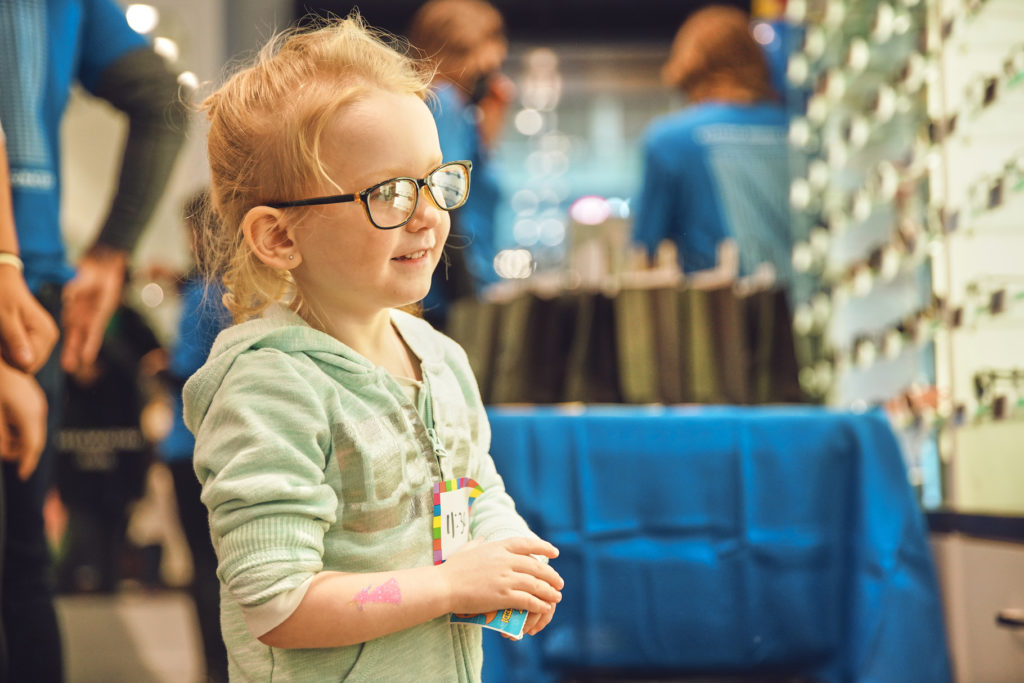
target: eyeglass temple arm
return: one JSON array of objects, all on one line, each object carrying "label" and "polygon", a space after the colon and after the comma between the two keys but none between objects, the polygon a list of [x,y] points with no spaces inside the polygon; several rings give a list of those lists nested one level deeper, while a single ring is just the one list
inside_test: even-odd
[{"label": "eyeglass temple arm", "polygon": [[358,195],[354,194],[344,194],[291,201],[279,202],[271,202],[264,204],[271,208],[284,208],[304,206],[320,205],[358,201]]}]

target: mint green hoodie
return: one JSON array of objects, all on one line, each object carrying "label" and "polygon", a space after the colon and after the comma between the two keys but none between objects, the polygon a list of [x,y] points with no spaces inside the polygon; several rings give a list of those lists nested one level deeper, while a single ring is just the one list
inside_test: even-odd
[{"label": "mint green hoodie", "polygon": [[392,376],[334,338],[316,330],[284,307],[274,307],[262,318],[231,327],[219,334],[206,364],[185,384],[185,422],[196,437],[195,464],[219,562],[222,634],[228,648],[231,680],[309,682],[373,680],[479,681],[483,654],[479,626],[450,625],[445,617],[355,646],[323,649],[278,649],[261,644],[248,630],[240,606],[255,606],[297,587],[319,571],[364,572],[387,571],[432,564],[432,483],[464,476],[475,479],[484,490],[472,507],[471,536],[493,539],[532,534],[517,513],[489,454],[490,429],[474,378],[463,349],[421,319],[393,310],[392,322],[420,361],[426,393],[431,399],[433,432]]}]

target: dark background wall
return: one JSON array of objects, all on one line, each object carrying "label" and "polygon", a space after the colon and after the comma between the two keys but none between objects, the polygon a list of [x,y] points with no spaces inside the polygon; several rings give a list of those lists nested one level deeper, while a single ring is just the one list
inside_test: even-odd
[{"label": "dark background wall", "polygon": [[[706,0],[490,0],[505,16],[510,40],[523,42],[550,41],[608,42],[644,40],[670,40],[686,16],[695,9],[711,3]],[[295,0],[293,17],[298,18],[310,13],[331,13],[344,16],[356,5],[369,23],[397,34],[403,34],[414,11],[422,4],[422,0],[366,0],[359,2],[340,0],[323,0],[319,2]],[[719,0],[719,4],[727,4],[750,11],[750,0]]]}]

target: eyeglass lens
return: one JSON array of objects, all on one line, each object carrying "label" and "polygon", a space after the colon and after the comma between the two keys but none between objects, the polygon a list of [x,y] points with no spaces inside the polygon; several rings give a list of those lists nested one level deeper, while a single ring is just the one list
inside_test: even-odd
[{"label": "eyeglass lens", "polygon": [[441,167],[427,177],[426,182],[437,205],[443,209],[451,209],[455,208],[465,201],[468,188],[468,176],[465,167],[461,165],[454,164]]},{"label": "eyeglass lens", "polygon": [[394,179],[376,188],[368,195],[366,200],[367,208],[374,223],[382,227],[390,227],[401,223],[410,217],[415,210],[417,199],[418,188],[415,182],[407,179]]},{"label": "eyeglass lens", "polygon": [[[415,211],[418,198],[418,186],[414,180],[402,178],[389,181],[375,188],[366,198],[367,208],[374,223],[385,228],[400,225],[409,219]],[[441,209],[450,210],[458,207],[465,201],[468,189],[468,172],[464,166],[457,164],[449,164],[439,168],[426,177],[426,183],[434,200]]]}]

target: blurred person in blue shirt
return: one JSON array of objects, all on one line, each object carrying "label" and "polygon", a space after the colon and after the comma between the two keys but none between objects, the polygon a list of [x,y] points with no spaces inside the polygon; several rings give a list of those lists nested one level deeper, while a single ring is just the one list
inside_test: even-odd
[{"label": "blurred person in blue shirt", "polygon": [[[110,318],[120,303],[129,259],[166,186],[185,135],[189,115],[179,93],[176,75],[152,48],[147,39],[129,27],[122,7],[113,0],[39,0],[0,3],[0,120],[6,133],[13,212],[24,281],[9,277],[0,282],[0,302],[17,302],[23,312],[28,302],[25,287],[61,326],[61,337],[52,355],[37,350],[34,359],[20,363],[3,354],[6,361],[34,374],[48,404],[47,442],[33,474],[23,481],[18,475],[16,463],[3,463],[4,506],[7,524],[3,551],[2,618],[9,666],[0,665],[0,680],[44,682],[64,680],[60,627],[54,607],[50,549],[44,530],[43,505],[53,479],[56,434],[60,422],[65,373],[89,366],[96,359]],[[60,220],[62,190],[61,121],[74,84],[108,103],[128,119],[117,186],[99,234],[72,266]],[[4,308],[2,335],[9,344],[14,318],[9,305]]]},{"label": "blurred person in blue shirt", "polygon": [[408,38],[435,67],[434,90],[436,97],[430,104],[437,128],[444,161],[468,160],[473,163],[472,191],[466,204],[451,215],[452,225],[443,263],[435,272],[430,292],[423,302],[423,315],[438,328],[444,330],[449,304],[457,298],[479,295],[486,286],[499,280],[494,268],[496,214],[500,198],[500,185],[492,153],[504,124],[508,108],[515,95],[515,86],[500,70],[508,52],[503,18],[496,8],[483,0],[431,0],[420,7],[410,23]]},{"label": "blurred person in blue shirt", "polygon": [[771,84],[770,70],[764,53],[751,34],[749,15],[734,7],[710,6],[693,13],[680,27],[661,75],[665,83],[681,90],[686,99],[686,108],[654,120],[646,130],[643,143],[644,173],[634,227],[634,239],[653,253],[664,239],[673,241],[684,273],[712,270],[719,265],[720,247],[725,240],[734,240],[738,253],[738,277],[752,275],[766,262],[774,269],[775,281],[783,286],[791,280],[792,235],[788,199],[790,181],[787,114]]},{"label": "blurred person in blue shirt", "polygon": [[172,474],[179,521],[192,556],[193,576],[190,588],[196,611],[206,670],[206,681],[213,683],[228,680],[227,654],[220,630],[220,610],[219,581],[216,574],[217,560],[211,541],[207,510],[200,499],[201,487],[193,469],[193,454],[195,439],[184,423],[182,390],[186,381],[206,360],[217,334],[231,323],[230,315],[222,303],[223,288],[201,274],[207,272],[203,262],[203,240],[212,217],[207,190],[203,189],[192,195],[183,206],[183,218],[189,233],[192,254],[196,266],[183,280],[180,291],[181,301],[177,339],[172,348],[166,378],[172,401],[173,419],[171,429],[156,450]]}]

